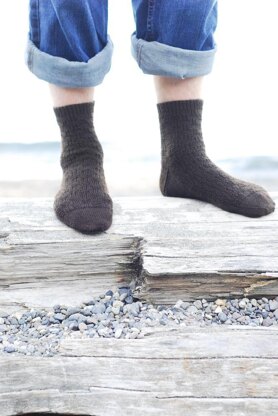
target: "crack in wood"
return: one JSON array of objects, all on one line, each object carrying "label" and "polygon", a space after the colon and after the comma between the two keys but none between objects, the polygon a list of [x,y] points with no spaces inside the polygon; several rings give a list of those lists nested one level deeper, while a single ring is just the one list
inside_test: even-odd
[{"label": "crack in wood", "polygon": [[38,412],[34,413],[17,413],[11,416],[97,416],[96,414],[92,414],[88,415],[89,414],[83,414],[73,415],[71,411],[71,413],[64,413],[42,412]]},{"label": "crack in wood", "polygon": [[254,283],[253,283],[248,287],[244,288],[244,292],[247,296],[251,291],[254,291],[256,289],[267,286],[273,284],[274,284],[278,281],[276,280],[267,280],[263,281],[258,281]]}]

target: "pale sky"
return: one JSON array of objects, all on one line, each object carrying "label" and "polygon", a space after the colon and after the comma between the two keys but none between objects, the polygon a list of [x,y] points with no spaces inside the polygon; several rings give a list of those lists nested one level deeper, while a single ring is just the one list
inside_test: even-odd
[{"label": "pale sky", "polygon": [[[278,70],[277,50],[278,28],[277,24],[278,6],[277,0],[219,0],[219,22],[216,37],[218,48],[213,73],[206,79],[204,95],[205,102],[203,127],[206,146],[210,156],[216,158],[259,155],[278,155],[278,108],[277,104],[278,88],[277,74]],[[153,155],[160,151],[157,111],[152,76],[143,74],[130,53],[130,35],[135,29],[130,0],[109,0],[109,33],[114,43],[114,54],[112,60],[112,68],[102,84],[96,88],[95,124],[100,141],[110,142],[118,153],[125,151],[133,157]],[[1,45],[1,75],[2,79],[1,100],[2,104],[0,130],[0,142],[31,142],[60,140],[59,132],[54,117],[47,83],[36,78],[27,68],[24,63],[24,55],[28,26],[28,0],[15,0],[1,3],[0,33]]]}]

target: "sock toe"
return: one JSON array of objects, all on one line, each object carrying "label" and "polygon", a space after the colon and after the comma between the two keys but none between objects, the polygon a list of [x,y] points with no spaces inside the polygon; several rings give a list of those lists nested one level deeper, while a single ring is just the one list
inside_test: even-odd
[{"label": "sock toe", "polygon": [[56,213],[59,219],[63,222],[68,226],[79,231],[94,232],[107,230],[111,226],[112,222],[112,209],[108,207],[86,207],[82,208],[78,208],[69,212],[66,212],[62,214]]},{"label": "sock toe", "polygon": [[275,203],[268,194],[262,187],[260,192],[251,191],[244,199],[242,204],[241,205],[243,209],[246,209],[245,215],[252,217],[259,217],[267,215],[271,213],[275,210]]}]

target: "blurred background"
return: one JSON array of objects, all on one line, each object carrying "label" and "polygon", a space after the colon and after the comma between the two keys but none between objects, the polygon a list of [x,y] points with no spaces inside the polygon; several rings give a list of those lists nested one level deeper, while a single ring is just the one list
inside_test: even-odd
[{"label": "blurred background", "polygon": [[[205,103],[203,124],[204,138],[208,155],[219,166],[235,176],[261,184],[269,190],[278,190],[278,108],[277,104],[278,82],[277,38],[278,34],[277,19],[278,5],[276,0],[261,1],[257,0],[219,0],[219,23],[215,37],[218,47],[213,73],[206,78],[204,94]],[[47,84],[30,73],[24,62],[24,54],[28,30],[28,0],[15,0],[1,3],[0,31],[1,45],[1,80],[0,163],[0,196],[18,196],[22,197],[53,196],[58,191],[62,176],[59,160],[60,156],[60,137],[53,111]],[[152,76],[143,74],[130,53],[130,37],[135,28],[132,11],[131,0],[110,0],[108,31],[114,43],[114,51],[111,69],[100,86],[95,89],[95,128],[104,150],[104,166],[106,179],[111,196],[160,195],[158,184],[160,169],[160,137],[155,93]]]}]

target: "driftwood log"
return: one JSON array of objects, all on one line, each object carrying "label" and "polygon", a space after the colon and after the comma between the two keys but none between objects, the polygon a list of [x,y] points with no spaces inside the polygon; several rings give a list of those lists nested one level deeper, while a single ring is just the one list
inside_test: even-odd
[{"label": "driftwood log", "polygon": [[[138,296],[155,304],[173,304],[179,299],[187,300],[201,298],[212,299],[231,296],[273,297],[278,295],[278,210],[268,216],[254,219],[226,212],[204,202],[188,199],[156,197],[114,197],[114,211],[113,224],[106,232],[88,235],[71,229],[57,219],[52,207],[53,198],[34,198],[26,199],[0,198],[0,309],[12,310],[28,307],[49,307],[59,303],[75,305],[116,286],[132,283]],[[272,197],[278,202],[278,193],[272,193]]]},{"label": "driftwood log", "polygon": [[277,416],[278,412],[277,387],[278,368],[277,329],[263,328],[220,328],[200,329],[188,327],[184,329],[153,333],[146,338],[134,340],[108,339],[66,340],[62,342],[60,354],[51,358],[8,356],[0,356],[1,379],[0,386],[0,416],[8,416],[32,414],[51,414],[113,416],[169,415],[174,416],[192,415],[197,416],[258,416],[262,414]]},{"label": "driftwood log", "polygon": [[[198,201],[160,197],[130,198],[114,198],[114,224],[104,233],[86,235],[70,229],[57,220],[52,208],[53,199],[26,199],[0,198],[0,309],[11,312],[34,307],[49,308],[55,304],[77,305],[107,290],[128,283],[135,287],[138,296],[154,303],[173,304],[179,299],[208,298],[234,296],[273,297],[278,295],[278,211],[266,217],[254,219],[224,212],[210,205]],[[117,416],[157,415],[232,416],[278,416],[278,364],[278,327],[263,328],[235,327],[199,328],[195,326],[177,329],[151,328],[149,334],[142,339],[62,339],[59,353],[53,357],[35,357],[4,353],[0,354],[0,416],[36,415]],[[278,201],[278,193],[271,195]]]}]

